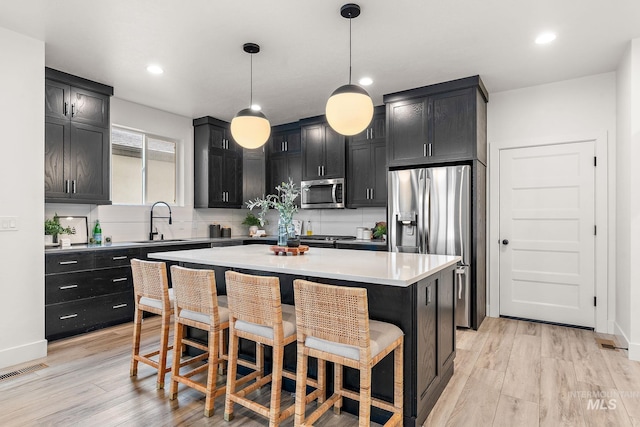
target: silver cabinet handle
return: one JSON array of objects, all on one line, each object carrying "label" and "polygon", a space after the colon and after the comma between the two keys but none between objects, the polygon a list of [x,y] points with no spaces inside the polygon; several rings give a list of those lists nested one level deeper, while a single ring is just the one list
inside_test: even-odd
[{"label": "silver cabinet handle", "polygon": [[64,320],[74,318],[78,316],[78,314],[69,314],[71,315],[60,316],[59,318],[60,320]]},{"label": "silver cabinet handle", "polygon": [[432,150],[432,143],[429,143],[428,146],[428,156],[432,156],[433,155]]},{"label": "silver cabinet handle", "polygon": [[111,260],[121,260],[129,258],[126,256],[115,256],[111,258],[113,259]]},{"label": "silver cabinet handle", "polygon": [[281,152],[285,151],[284,146],[284,141],[282,141],[281,144]]},{"label": "silver cabinet handle", "polygon": [[369,188],[367,188],[366,191],[366,198],[368,201],[369,197]]},{"label": "silver cabinet handle", "polygon": [[64,192],[67,193],[71,192],[70,191],[70,182],[69,180],[65,180],[65,188]]},{"label": "silver cabinet handle", "polygon": [[371,128],[370,131],[370,138],[373,139],[374,139],[374,128]]},{"label": "silver cabinet handle", "polygon": [[75,104],[72,104],[71,107],[71,117],[74,117],[76,113],[75,112]]},{"label": "silver cabinet handle", "polygon": [[68,112],[68,104],[65,100],[63,107],[63,115],[66,116],[67,116]]},{"label": "silver cabinet handle", "polygon": [[117,309],[127,307],[128,304],[124,303],[122,304],[120,304],[112,306],[113,309]]},{"label": "silver cabinet handle", "polygon": [[60,260],[59,265],[67,265],[76,264],[79,262],[76,260],[73,260],[69,261],[61,261]]},{"label": "silver cabinet handle", "polygon": [[321,176],[321,166],[318,166],[318,176]]},{"label": "silver cabinet handle", "polygon": [[284,141],[285,145],[285,151],[289,152],[288,151],[288,141]]},{"label": "silver cabinet handle", "polygon": [[76,192],[76,180],[74,180],[76,179],[72,180],[72,193],[75,194],[76,194],[77,190]]},{"label": "silver cabinet handle", "polygon": [[370,199],[373,200],[374,198],[374,188],[371,188],[370,191]]},{"label": "silver cabinet handle", "polygon": [[323,166],[325,165],[321,166],[322,176],[325,176],[325,166]]},{"label": "silver cabinet handle", "polygon": [[427,157],[427,145],[425,142],[423,145],[423,157]]},{"label": "silver cabinet handle", "polygon": [[366,132],[366,138],[368,141],[369,137],[369,129],[367,129]]},{"label": "silver cabinet handle", "polygon": [[127,281],[129,279],[126,277],[122,277],[124,278],[118,278],[112,279],[112,283],[123,282],[123,281]]},{"label": "silver cabinet handle", "polygon": [[77,284],[73,284],[73,285],[60,286],[59,289],[60,290],[65,290],[77,288],[78,286]]}]

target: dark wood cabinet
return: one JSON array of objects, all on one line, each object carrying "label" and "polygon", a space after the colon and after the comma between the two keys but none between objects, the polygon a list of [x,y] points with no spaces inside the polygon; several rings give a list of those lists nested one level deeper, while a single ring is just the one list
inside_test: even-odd
[{"label": "dark wood cabinet", "polygon": [[266,185],[266,179],[265,166],[266,162],[265,155],[265,151],[264,146],[256,149],[245,149],[243,153],[243,192],[242,190],[243,203],[264,196]]},{"label": "dark wood cabinet", "polygon": [[284,182],[288,182],[290,178],[299,189],[302,176],[302,167],[300,126],[296,122],[291,124],[281,125],[273,128],[272,135],[268,144],[267,175],[267,185],[266,192],[269,194],[276,194],[276,187]]},{"label": "dark wood cabinet", "polygon": [[111,87],[47,68],[45,74],[45,202],[64,202],[106,204],[110,204],[110,141],[109,102],[113,91]]},{"label": "dark wood cabinet", "polygon": [[232,138],[228,123],[208,116],[193,120],[194,130],[194,208],[228,207],[233,209],[242,207],[243,197],[242,193],[243,185],[243,149]]},{"label": "dark wood cabinet", "polygon": [[384,108],[375,113],[372,124],[363,132],[348,139],[347,147],[347,206],[354,208],[358,207],[387,206],[387,194],[386,177],[387,173],[386,158],[385,117]]},{"label": "dark wood cabinet", "polygon": [[416,329],[417,365],[415,378],[417,402],[417,419],[423,422],[445,387],[453,373],[456,345],[455,336],[456,332],[455,323],[455,302],[454,269],[448,268],[439,273],[422,280],[417,284],[416,293],[416,314],[418,327]]},{"label": "dark wood cabinet", "polygon": [[301,127],[302,165],[302,181],[310,180],[336,178],[340,178],[345,176],[345,137],[334,131],[324,119],[313,118],[305,120]]},{"label": "dark wood cabinet", "polygon": [[391,94],[385,95],[384,100],[387,107],[388,141],[388,162],[390,167],[395,167],[476,160],[486,164],[486,105],[488,95],[478,75],[466,78]]}]

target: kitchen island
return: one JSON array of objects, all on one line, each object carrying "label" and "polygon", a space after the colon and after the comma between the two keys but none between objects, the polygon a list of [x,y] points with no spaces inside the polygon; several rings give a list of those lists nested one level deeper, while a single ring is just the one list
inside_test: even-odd
[{"label": "kitchen island", "polygon": [[[216,273],[216,286],[219,294],[226,294],[224,272],[229,269],[251,274],[278,276],[281,282],[282,303],[293,304],[293,280],[298,278],[335,285],[364,287],[368,290],[369,312],[372,319],[393,323],[405,332],[404,349],[404,426],[418,426],[422,424],[452,375],[455,355],[455,268],[461,257],[452,256],[313,248],[304,255],[292,256],[273,255],[268,246],[258,245],[150,253],[149,258],[178,262],[185,267],[214,269]],[[373,369],[372,395],[390,401],[393,393],[393,359],[388,356]],[[345,386],[357,390],[359,377],[357,371],[345,367]],[[285,368],[295,370],[295,346],[291,345],[285,353]],[[372,407],[372,419],[383,423],[389,415]],[[357,402],[345,401],[344,409],[357,414]],[[329,383],[333,378],[328,372]]]}]

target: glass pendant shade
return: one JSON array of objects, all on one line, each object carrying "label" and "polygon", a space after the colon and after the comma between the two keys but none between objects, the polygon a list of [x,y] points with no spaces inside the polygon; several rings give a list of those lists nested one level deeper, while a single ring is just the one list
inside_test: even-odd
[{"label": "glass pendant shade", "polygon": [[367,92],[359,86],[350,84],[339,87],[334,91],[328,100],[326,106],[326,118],[331,127],[337,132],[343,135],[350,136],[355,135],[363,131],[371,122],[374,110],[373,102]]},{"label": "glass pendant shade", "polygon": [[258,111],[247,108],[238,112],[231,122],[231,133],[235,141],[241,146],[248,149],[254,149],[264,145],[270,136],[271,126],[265,115]]}]

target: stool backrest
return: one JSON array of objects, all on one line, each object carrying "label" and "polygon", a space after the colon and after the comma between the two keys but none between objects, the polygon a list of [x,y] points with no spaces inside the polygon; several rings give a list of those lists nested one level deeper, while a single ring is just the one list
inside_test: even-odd
[{"label": "stool backrest", "polygon": [[278,329],[282,332],[282,314],[280,290],[280,283],[278,277],[256,276],[230,271],[225,272],[228,303],[231,317],[256,324],[274,328],[274,334]]},{"label": "stool backrest", "polygon": [[165,262],[145,261],[137,259],[132,259],[131,262],[134,290],[136,298],[136,304],[142,296],[162,301],[165,308],[170,308],[171,305],[168,292],[168,282]]},{"label": "stool backrest", "polygon": [[176,266],[175,265],[170,267],[175,303],[175,312],[179,317],[181,310],[185,309],[215,317],[213,321],[218,322],[218,310],[217,295],[215,277],[215,271],[206,269],[192,269]]},{"label": "stool backrest", "polygon": [[367,289],[361,288],[328,285],[297,279],[294,283],[294,294],[298,340],[303,341],[308,336],[339,343],[360,347],[361,351],[369,347],[369,323]]}]

